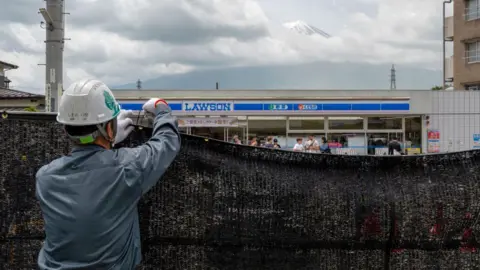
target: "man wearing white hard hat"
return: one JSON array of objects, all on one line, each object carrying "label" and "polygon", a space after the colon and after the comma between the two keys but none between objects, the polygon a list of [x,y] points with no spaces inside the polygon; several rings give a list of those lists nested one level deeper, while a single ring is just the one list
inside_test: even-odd
[{"label": "man wearing white hard hat", "polygon": [[57,121],[64,125],[68,137],[74,142],[75,146],[71,154],[55,160],[41,168],[36,175],[36,193],[43,215],[46,237],[38,258],[38,265],[41,270],[90,269],[132,270],[141,263],[141,247],[137,204],[142,196],[154,186],[175,158],[180,149],[180,136],[176,119],[172,115],[168,104],[162,99],[151,99],[143,105],[143,111],[154,116],[153,133],[151,139],[144,144],[135,148],[112,149],[113,145],[124,140],[133,129],[132,120],[127,117],[129,112],[121,110],[111,91],[104,83],[94,80],[83,80],[73,84],[64,92],[60,101]]}]

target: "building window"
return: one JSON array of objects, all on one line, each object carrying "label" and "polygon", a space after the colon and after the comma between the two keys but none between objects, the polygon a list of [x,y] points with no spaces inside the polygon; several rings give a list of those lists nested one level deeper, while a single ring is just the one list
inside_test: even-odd
[{"label": "building window", "polygon": [[289,129],[292,130],[296,130],[300,131],[307,130],[323,130],[324,128],[324,118],[322,117],[290,117],[289,122]]},{"label": "building window", "polygon": [[400,117],[368,117],[368,129],[374,130],[397,129],[401,130],[402,128],[402,118]]},{"label": "building window", "polygon": [[289,133],[286,141],[285,146],[281,144],[282,149],[288,149],[292,150],[297,142],[297,139],[301,138],[302,140],[302,144],[304,144],[308,141],[308,137],[310,136],[314,136],[318,143],[322,143],[321,142],[322,137],[325,137],[325,133],[314,132],[312,133]]},{"label": "building window", "polygon": [[466,88],[466,90],[476,91],[480,90],[480,85],[467,85]]},{"label": "building window", "polygon": [[420,116],[416,116],[410,117],[405,118],[405,147],[407,154],[417,154],[421,153],[422,145],[422,121]]},{"label": "building window", "polygon": [[480,62],[480,42],[478,41],[470,43],[468,43],[466,45],[466,55],[467,63],[473,63]]},{"label": "building window", "polygon": [[480,0],[467,0],[466,2],[465,15],[465,19],[468,21],[473,20],[480,19]]},{"label": "building window", "polygon": [[266,141],[267,137],[272,136],[277,139],[281,146],[283,146],[287,143],[286,139],[287,129],[287,117],[283,116],[248,116],[248,136],[249,144],[253,137],[256,137],[258,142],[263,143]]},{"label": "building window", "polygon": [[330,130],[363,130],[363,126],[364,118],[360,117],[329,117],[328,121]]},{"label": "building window", "polygon": [[357,133],[353,132],[351,133],[347,133],[341,132],[343,133],[328,133],[327,139],[333,154],[360,155],[366,155],[365,137],[365,133]]}]

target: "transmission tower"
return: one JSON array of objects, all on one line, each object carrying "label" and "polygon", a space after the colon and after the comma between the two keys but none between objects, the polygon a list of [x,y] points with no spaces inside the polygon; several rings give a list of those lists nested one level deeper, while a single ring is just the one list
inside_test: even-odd
[{"label": "transmission tower", "polygon": [[395,90],[396,88],[396,72],[395,67],[396,66],[392,65],[390,77],[390,90]]},{"label": "transmission tower", "polygon": [[136,83],[137,89],[140,90],[142,89],[142,82],[139,78]]}]

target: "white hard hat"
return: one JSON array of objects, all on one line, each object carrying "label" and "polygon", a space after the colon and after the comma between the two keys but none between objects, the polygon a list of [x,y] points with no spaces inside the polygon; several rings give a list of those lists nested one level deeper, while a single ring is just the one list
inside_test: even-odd
[{"label": "white hard hat", "polygon": [[120,106],[115,99],[111,91],[103,82],[96,80],[82,80],[72,84],[67,90],[65,90],[60,100],[59,105],[57,119],[58,122],[65,125],[76,126],[82,126],[95,125],[107,122],[117,117],[120,112]]}]

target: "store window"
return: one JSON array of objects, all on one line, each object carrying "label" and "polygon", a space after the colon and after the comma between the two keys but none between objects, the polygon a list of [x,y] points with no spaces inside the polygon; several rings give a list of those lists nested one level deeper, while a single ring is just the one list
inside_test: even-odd
[{"label": "store window", "polygon": [[302,144],[305,144],[308,140],[309,136],[314,136],[315,140],[320,144],[322,140],[322,137],[326,137],[324,133],[295,133],[289,132],[287,138],[285,146],[286,149],[293,149],[293,148],[297,142],[297,139],[302,139]]},{"label": "store window", "polygon": [[367,133],[367,153],[370,155],[388,155],[388,145],[390,141],[397,140],[402,146],[402,151],[406,150],[403,144],[404,139],[402,132],[395,132],[391,133]]},{"label": "store window", "polygon": [[273,136],[281,145],[285,145],[287,141],[286,135],[287,133],[286,124],[287,118],[278,116],[248,116],[248,138],[249,142],[255,136],[260,143],[264,143],[268,136]]},{"label": "store window", "polygon": [[240,116],[236,117],[233,117],[237,119],[237,127],[226,127],[226,141],[230,142],[234,142],[234,137],[237,136],[241,142],[241,144],[247,144],[248,140],[246,132],[247,120],[246,116]]},{"label": "store window", "polygon": [[191,127],[190,130],[192,135],[203,136],[201,137],[211,138],[219,140],[224,140],[225,138],[225,131],[223,127]]},{"label": "store window", "polygon": [[329,117],[328,120],[329,124],[328,122],[329,129],[334,130],[363,130],[364,126],[363,128],[364,118],[362,117]]},{"label": "store window", "polygon": [[392,130],[393,129],[397,129],[401,130],[402,128],[402,118],[400,117],[368,117],[368,129],[371,130],[383,130],[388,129]]},{"label": "store window", "polygon": [[337,154],[354,155],[362,155],[366,154],[365,137],[365,133],[329,133],[327,137],[327,142],[328,142],[333,153]]},{"label": "store window", "polygon": [[246,127],[240,126],[238,127],[230,127],[226,128],[226,133],[227,139],[226,141],[233,143],[234,143],[234,138],[236,135],[241,142],[241,144],[245,144],[246,143],[248,139],[246,137]]},{"label": "store window", "polygon": [[422,145],[421,146],[422,138],[422,121],[420,116],[417,117],[411,117],[405,118],[405,146],[408,151],[409,147],[410,149],[407,154],[416,154],[421,153]]},{"label": "store window", "polygon": [[289,122],[289,129],[292,130],[322,130],[325,128],[324,121],[325,123],[324,117],[290,117]]}]

